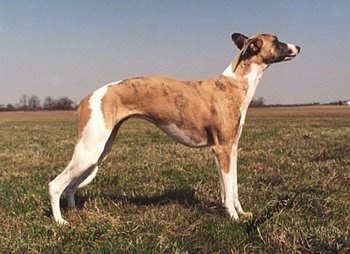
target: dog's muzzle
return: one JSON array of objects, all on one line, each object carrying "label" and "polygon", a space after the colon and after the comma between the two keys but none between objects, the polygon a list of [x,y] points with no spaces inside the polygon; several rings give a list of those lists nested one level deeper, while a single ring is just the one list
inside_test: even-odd
[{"label": "dog's muzzle", "polygon": [[292,60],[300,51],[300,47],[292,44],[287,44],[288,48],[288,54],[282,57],[282,60],[285,61]]}]

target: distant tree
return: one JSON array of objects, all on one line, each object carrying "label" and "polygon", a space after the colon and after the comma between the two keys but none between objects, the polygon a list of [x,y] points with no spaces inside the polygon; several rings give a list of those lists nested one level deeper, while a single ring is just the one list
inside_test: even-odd
[{"label": "distant tree", "polygon": [[44,101],[43,106],[44,109],[49,110],[71,110],[75,108],[75,104],[70,98],[66,97],[61,97],[57,99],[52,98],[51,96],[47,96]]},{"label": "distant tree", "polygon": [[27,109],[28,105],[28,96],[25,94],[23,94],[20,98],[19,102],[20,104],[20,109],[25,110]]},{"label": "distant tree", "polygon": [[31,110],[35,110],[40,109],[40,100],[38,96],[34,95],[33,95],[29,97],[28,102],[28,109]]},{"label": "distant tree", "polygon": [[51,110],[55,109],[56,103],[56,102],[52,97],[48,96],[45,99],[44,104],[43,102],[43,107],[44,109]]},{"label": "distant tree", "polygon": [[15,106],[12,104],[7,104],[6,107],[7,112],[8,111],[12,111],[15,110]]},{"label": "distant tree", "polygon": [[60,97],[56,102],[56,109],[61,110],[70,110],[74,109],[75,105],[73,101],[67,97]]},{"label": "distant tree", "polygon": [[258,97],[260,98],[254,99],[252,100],[250,106],[253,107],[261,107],[265,106],[265,99],[262,97]]}]

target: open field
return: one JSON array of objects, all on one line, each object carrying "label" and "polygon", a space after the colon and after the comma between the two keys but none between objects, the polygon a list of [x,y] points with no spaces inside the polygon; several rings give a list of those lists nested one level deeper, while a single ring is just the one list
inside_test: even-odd
[{"label": "open field", "polygon": [[71,223],[61,228],[55,224],[50,211],[47,184],[69,163],[74,144],[74,112],[0,112],[0,252],[7,253],[328,253],[350,253],[350,107],[333,106],[329,107],[273,108],[250,109],[240,143],[238,166],[240,200],[245,210],[253,212],[254,220],[244,223],[232,223],[220,203],[220,195],[216,168],[210,148],[204,149],[192,149],[176,144],[150,124],[134,120],[123,125],[111,154],[102,164],[95,180],[85,188],[79,189],[77,199],[78,209],[68,211],[66,201],[62,199],[63,217]]}]

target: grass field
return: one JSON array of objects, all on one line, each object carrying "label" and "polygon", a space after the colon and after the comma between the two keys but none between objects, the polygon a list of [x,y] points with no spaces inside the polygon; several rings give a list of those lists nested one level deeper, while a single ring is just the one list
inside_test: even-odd
[{"label": "grass field", "polygon": [[217,173],[211,149],[192,149],[176,144],[148,123],[132,120],[123,125],[114,147],[107,160],[102,163],[98,175],[90,185],[77,191],[77,210],[68,210],[66,201],[62,198],[63,216],[71,223],[61,228],[54,223],[49,205],[48,184],[69,162],[74,146],[74,112],[24,112],[0,113],[0,252],[7,253],[350,253],[350,107],[271,108],[251,109],[248,114],[247,123],[240,142],[239,163],[239,187],[240,199],[245,210],[253,212],[254,220],[244,223],[233,223],[221,205]]}]

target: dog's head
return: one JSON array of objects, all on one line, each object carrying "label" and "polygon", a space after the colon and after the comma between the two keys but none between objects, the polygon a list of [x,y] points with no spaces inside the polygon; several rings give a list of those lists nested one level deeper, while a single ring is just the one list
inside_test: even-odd
[{"label": "dog's head", "polygon": [[295,45],[278,41],[277,37],[273,35],[266,34],[262,34],[250,37],[244,35],[239,33],[232,33],[232,39],[236,45],[240,50],[239,57],[234,67],[234,71],[241,61],[248,60],[257,64],[264,64],[268,65],[279,62],[293,59],[300,51],[300,47]]}]

